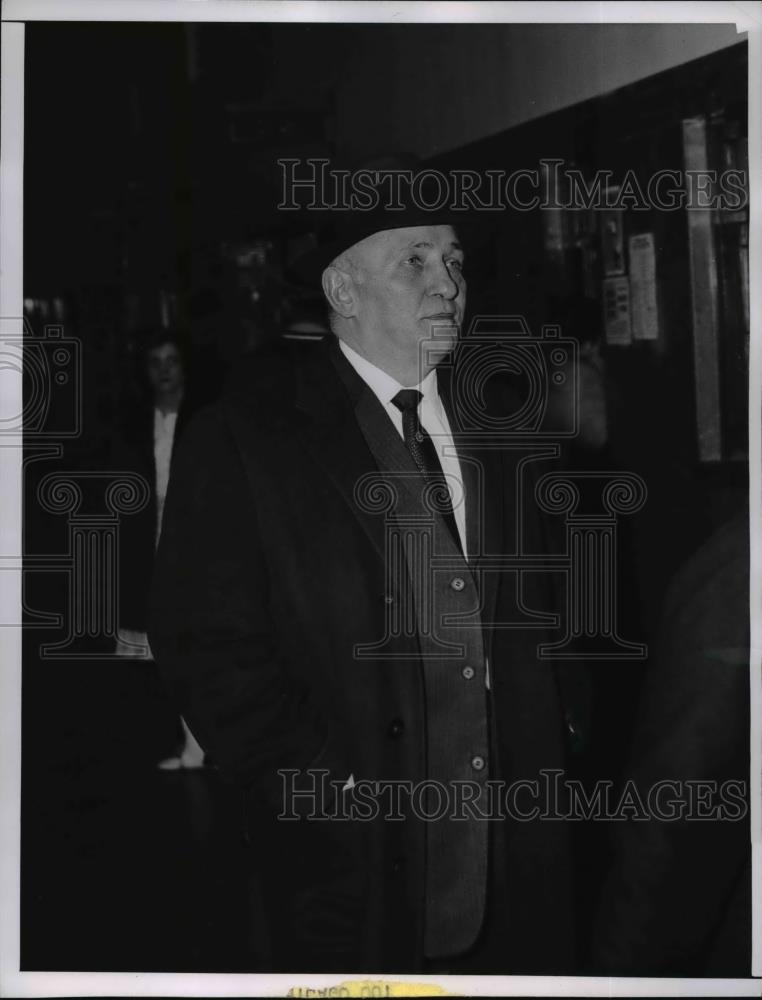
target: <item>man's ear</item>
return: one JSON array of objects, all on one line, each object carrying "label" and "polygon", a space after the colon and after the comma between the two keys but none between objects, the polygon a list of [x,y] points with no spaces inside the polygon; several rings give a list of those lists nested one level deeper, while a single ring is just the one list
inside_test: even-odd
[{"label": "man's ear", "polygon": [[331,265],[322,272],[322,285],[324,294],[331,308],[339,315],[345,318],[354,315],[357,299],[354,280],[351,274],[337,266]]}]

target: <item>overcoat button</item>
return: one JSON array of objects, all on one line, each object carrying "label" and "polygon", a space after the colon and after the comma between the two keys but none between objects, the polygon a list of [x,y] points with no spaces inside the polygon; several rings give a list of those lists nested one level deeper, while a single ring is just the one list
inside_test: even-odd
[{"label": "overcoat button", "polygon": [[475,671],[473,667],[469,666],[465,666],[462,670],[462,676],[467,680],[473,679],[475,675]]},{"label": "overcoat button", "polygon": [[471,765],[474,770],[479,771],[483,770],[485,766],[485,759],[481,756],[478,755],[473,757],[471,761]]},{"label": "overcoat button", "polygon": [[404,723],[400,718],[396,718],[389,724],[388,731],[390,738],[399,738],[403,733],[405,728]]},{"label": "overcoat button", "polygon": [[464,580],[460,577],[456,577],[451,580],[450,586],[454,591],[459,592],[463,590],[466,585]]},{"label": "overcoat button", "polygon": [[392,605],[394,602],[394,597],[390,594],[384,594],[383,597],[384,603],[388,605]]}]

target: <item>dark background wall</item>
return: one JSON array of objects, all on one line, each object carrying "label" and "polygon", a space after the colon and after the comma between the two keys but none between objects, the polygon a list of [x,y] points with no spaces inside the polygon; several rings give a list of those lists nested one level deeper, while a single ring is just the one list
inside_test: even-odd
[{"label": "dark background wall", "polygon": [[[348,48],[348,74],[358,85],[339,92],[337,99],[337,138],[362,156],[374,155],[392,135],[397,145],[425,157],[434,156],[630,84],[740,41],[733,25],[711,24],[526,24],[475,24],[456,27],[449,25],[424,25],[354,30]],[[383,86],[368,87],[372,80],[384,80]]]}]

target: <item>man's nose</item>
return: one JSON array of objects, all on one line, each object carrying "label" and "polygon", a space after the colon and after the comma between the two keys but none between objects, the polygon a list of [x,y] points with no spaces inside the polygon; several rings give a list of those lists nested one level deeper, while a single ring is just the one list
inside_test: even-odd
[{"label": "man's nose", "polygon": [[456,298],[459,292],[459,286],[453,278],[446,264],[443,261],[437,268],[435,273],[432,277],[430,288],[430,294],[434,295],[438,295],[448,299],[452,299]]}]

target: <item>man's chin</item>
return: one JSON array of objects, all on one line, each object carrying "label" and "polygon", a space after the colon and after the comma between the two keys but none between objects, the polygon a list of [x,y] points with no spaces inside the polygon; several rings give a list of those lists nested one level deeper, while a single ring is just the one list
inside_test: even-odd
[{"label": "man's chin", "polygon": [[433,329],[430,337],[426,342],[426,350],[440,359],[450,353],[455,347],[457,343],[459,334],[459,327],[455,325],[449,326],[440,325]]},{"label": "man's chin", "polygon": [[419,356],[419,362],[423,374],[438,366],[454,349],[458,339],[453,337],[447,340],[437,338],[436,343],[431,340],[424,341],[421,345],[421,352]]}]

